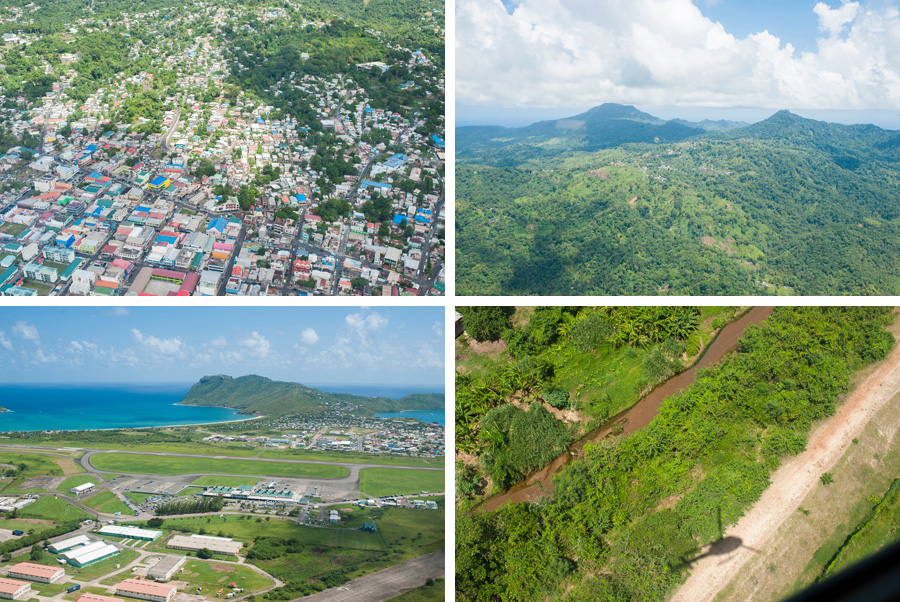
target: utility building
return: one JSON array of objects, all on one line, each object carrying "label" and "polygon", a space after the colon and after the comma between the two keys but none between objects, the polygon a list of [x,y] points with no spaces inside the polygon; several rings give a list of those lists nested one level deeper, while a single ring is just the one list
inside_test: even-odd
[{"label": "utility building", "polygon": [[178,589],[173,585],[170,585],[135,579],[126,579],[116,586],[116,595],[120,595],[152,602],[170,602]]},{"label": "utility building", "polygon": [[0,598],[4,599],[15,600],[23,598],[31,589],[31,583],[10,579],[0,578]]},{"label": "utility building", "polygon": [[8,572],[8,576],[12,578],[24,579],[44,583],[54,583],[65,576],[65,572],[64,568],[43,565],[29,562],[21,562],[9,568]]}]

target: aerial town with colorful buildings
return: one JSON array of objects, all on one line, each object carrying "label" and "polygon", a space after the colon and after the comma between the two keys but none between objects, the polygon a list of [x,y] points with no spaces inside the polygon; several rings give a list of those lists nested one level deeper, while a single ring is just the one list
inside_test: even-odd
[{"label": "aerial town with colorful buildings", "polygon": [[[400,46],[376,30],[359,31],[359,37],[385,47],[389,62],[360,63],[343,72],[314,75],[302,65],[317,58],[301,52],[293,72],[284,67],[267,95],[236,83],[253,71],[247,61],[268,61],[222,39],[234,30],[252,40],[260,23],[274,26],[286,17],[275,10],[228,7],[225,1],[201,3],[190,11],[150,11],[126,16],[115,26],[131,59],[142,59],[141,68],[87,85],[80,44],[70,44],[69,52],[36,51],[41,37],[25,33],[4,36],[4,61],[24,51],[48,78],[46,93],[36,98],[0,90],[0,118],[8,144],[0,156],[0,296],[241,295],[441,295],[444,291],[445,235],[443,118],[424,117],[429,101],[443,105],[444,79],[428,53]],[[392,92],[419,99],[420,107],[396,112],[374,99],[359,81],[374,82],[395,70],[414,76],[392,87]],[[69,38],[111,30],[113,23],[88,16],[72,23]],[[174,26],[190,32],[204,22],[202,34],[181,39],[162,35]],[[303,23],[303,31],[326,31],[331,24],[314,19]],[[154,38],[134,40],[144,28],[161,33]],[[6,12],[6,19],[23,23],[24,15]],[[303,98],[302,111],[286,98]]]}]

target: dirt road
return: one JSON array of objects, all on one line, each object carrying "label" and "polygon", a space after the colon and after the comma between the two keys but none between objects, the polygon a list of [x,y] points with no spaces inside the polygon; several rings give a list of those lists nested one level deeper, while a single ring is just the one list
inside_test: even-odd
[{"label": "dirt road", "polygon": [[725,536],[741,539],[741,546],[727,553],[707,556],[696,563],[688,579],[676,592],[669,602],[699,602],[712,600],[723,587],[740,572],[746,563],[797,509],[801,502],[816,485],[821,485],[820,476],[831,469],[878,411],[893,397],[900,392],[900,344],[893,351],[849,396],[846,402],[839,407],[835,415],[821,424],[811,433],[807,450],[798,456],[787,461],[772,477],[772,484],[753,507]]}]

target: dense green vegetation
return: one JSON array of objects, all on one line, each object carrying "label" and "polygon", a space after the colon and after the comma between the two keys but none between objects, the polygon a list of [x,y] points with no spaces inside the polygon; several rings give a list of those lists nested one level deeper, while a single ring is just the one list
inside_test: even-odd
[{"label": "dense green vegetation", "polygon": [[457,259],[460,294],[691,294],[895,294],[900,292],[896,258],[900,249],[900,217],[895,200],[900,194],[900,146],[897,134],[871,126],[838,126],[782,112],[749,127],[675,137],[637,135],[632,129],[650,127],[646,119],[631,114],[594,120],[580,129],[551,128],[555,121],[519,129],[461,128],[457,172]]},{"label": "dense green vegetation", "polygon": [[224,499],[220,496],[208,496],[204,497],[170,501],[157,507],[155,512],[159,516],[164,516],[186,514],[197,514],[220,511],[224,505]]},{"label": "dense green vegetation", "polygon": [[[504,326],[502,338],[507,344],[505,361],[458,371],[456,377],[456,445],[459,450],[473,452],[487,446],[493,450],[523,443],[522,438],[483,434],[482,417],[515,396],[525,399],[542,399],[554,407],[576,409],[590,421],[601,421],[634,404],[645,390],[684,368],[699,350],[700,342],[697,333],[701,317],[710,317],[708,328],[718,329],[735,313],[733,308],[706,308],[704,315],[699,308],[683,307],[537,307],[521,326],[511,327],[508,310],[493,312],[491,320],[482,317],[489,314],[482,308],[459,307],[468,332],[470,316],[477,317],[483,325],[490,325],[490,336]],[[513,415],[510,410],[497,410],[488,423],[506,433]],[[533,428],[550,428],[542,412],[529,410],[518,417],[518,421],[534,421]],[[546,450],[563,448],[570,439],[559,430],[541,456],[552,457]],[[526,466],[536,467],[533,461],[516,461],[516,475]],[[513,454],[534,457],[532,452],[521,450]]]},{"label": "dense green vegetation", "polygon": [[700,371],[693,386],[665,401],[655,421],[624,440],[607,439],[585,449],[584,459],[573,462],[555,478],[553,496],[544,504],[509,504],[494,512],[476,513],[464,504],[457,513],[456,591],[458,600],[534,600],[556,589],[564,600],[662,600],[679,579],[702,544],[720,537],[717,515],[725,525],[734,523],[768,486],[769,476],[785,457],[803,451],[813,421],[832,415],[842,395],[848,391],[853,372],[885,356],[895,342],[884,326],[893,319],[890,308],[780,307],[761,326],[749,326],[735,351],[713,368]]},{"label": "dense green vegetation", "polygon": [[269,415],[282,415],[287,414],[306,415],[322,413],[324,407],[338,403],[349,403],[357,405],[355,412],[362,415],[372,415],[379,412],[391,412],[405,410],[434,410],[443,408],[443,394],[412,394],[399,399],[376,397],[365,397],[347,394],[334,394],[314,389],[298,383],[276,381],[263,377],[252,375],[235,378],[223,375],[204,377],[190,389],[181,403],[189,405],[227,407],[238,410],[242,413],[257,413]]}]

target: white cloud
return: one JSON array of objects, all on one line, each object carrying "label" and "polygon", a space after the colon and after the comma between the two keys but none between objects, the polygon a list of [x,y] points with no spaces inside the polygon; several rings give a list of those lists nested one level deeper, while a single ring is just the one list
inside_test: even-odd
[{"label": "white cloud", "polygon": [[846,24],[851,22],[857,17],[860,7],[858,2],[845,3],[840,7],[836,9],[831,9],[826,3],[820,2],[812,10],[819,16],[819,28],[831,34],[837,34],[841,32]]},{"label": "white cloud", "polygon": [[259,359],[265,359],[270,354],[271,344],[265,337],[254,331],[241,341],[241,347],[243,351],[243,356]]},{"label": "white cloud", "polygon": [[444,323],[438,321],[433,324],[432,329],[438,337],[443,337],[444,333]]},{"label": "white cloud", "polygon": [[7,350],[12,350],[12,344],[10,340],[6,337],[4,331],[0,330],[0,345]]},{"label": "white cloud", "polygon": [[38,346],[34,354],[30,355],[33,359],[40,363],[55,363],[59,361],[59,357],[52,353],[46,353],[38,344]]},{"label": "white cloud", "polygon": [[317,343],[320,339],[320,338],[316,331],[312,328],[307,328],[302,331],[300,339],[301,339],[301,342],[307,345],[313,345]]},{"label": "white cloud", "polygon": [[384,328],[388,323],[388,318],[376,312],[369,313],[366,309],[359,312],[347,315],[345,319],[346,324],[361,338],[366,339]]},{"label": "white cloud", "polygon": [[77,351],[82,352],[84,351],[95,352],[98,350],[97,345],[89,341],[85,340],[79,341],[73,340],[70,342],[70,346]]},{"label": "white cloud", "polygon": [[502,107],[557,107],[590,106],[606,102],[652,105],[738,106],[820,109],[867,109],[900,107],[900,12],[895,8],[880,10],[864,8],[857,2],[846,2],[834,9],[825,1],[813,8],[825,37],[818,38],[816,51],[800,53],[766,30],[740,39],[727,32],[722,25],[705,17],[691,0],[522,0],[509,15],[499,0],[458,0],[456,15],[457,97],[460,104]]},{"label": "white cloud", "polygon": [[33,325],[21,320],[13,326],[13,332],[23,339],[28,340],[37,341],[40,337],[37,328]]},{"label": "white cloud", "polygon": [[129,309],[125,307],[114,307],[109,310],[110,315],[117,317],[127,317],[131,315]]},{"label": "white cloud", "polygon": [[183,357],[184,345],[181,339],[177,337],[166,339],[162,339],[152,335],[145,335],[139,330],[135,328],[132,333],[136,341],[140,343],[158,355],[166,358]]}]

